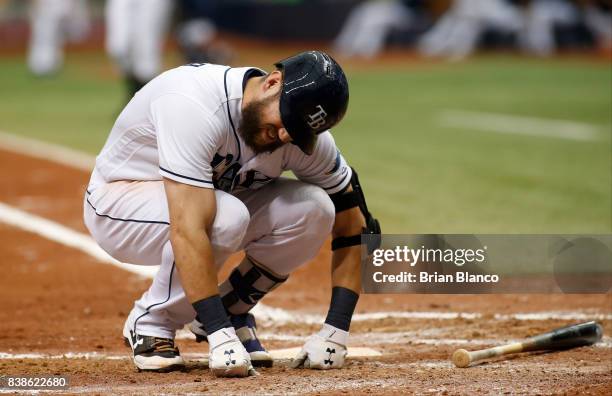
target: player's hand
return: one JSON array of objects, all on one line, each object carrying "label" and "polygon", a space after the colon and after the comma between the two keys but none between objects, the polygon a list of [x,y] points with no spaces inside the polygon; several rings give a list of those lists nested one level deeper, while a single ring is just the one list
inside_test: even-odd
[{"label": "player's hand", "polygon": [[327,369],[342,368],[347,352],[346,344],[348,339],[348,332],[336,328],[328,324],[324,324],[322,329],[316,334],[309,337],[301,350],[292,363],[292,368],[304,367],[305,368],[326,370]]},{"label": "player's hand", "polygon": [[233,327],[229,327],[217,331],[207,336],[210,345],[209,360],[209,367],[213,374],[218,377],[245,377],[251,375],[258,375],[251,363],[250,356],[238,338]]}]

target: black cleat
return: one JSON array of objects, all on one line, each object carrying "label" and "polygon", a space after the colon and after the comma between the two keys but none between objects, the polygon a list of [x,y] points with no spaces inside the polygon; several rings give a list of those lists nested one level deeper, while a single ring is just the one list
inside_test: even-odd
[{"label": "black cleat", "polygon": [[126,346],[132,347],[133,353],[133,361],[139,371],[148,371],[165,372],[183,369],[185,365],[184,361],[179,352],[172,339],[139,335],[130,330],[128,335],[124,334],[124,339]]}]

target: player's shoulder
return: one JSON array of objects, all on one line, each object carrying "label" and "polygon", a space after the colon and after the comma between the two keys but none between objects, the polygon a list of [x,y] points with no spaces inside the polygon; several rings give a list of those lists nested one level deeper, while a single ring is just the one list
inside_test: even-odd
[{"label": "player's shoulder", "polygon": [[203,96],[208,99],[216,100],[222,102],[235,97],[242,98],[243,82],[246,75],[252,76],[257,75],[264,75],[267,73],[261,69],[254,67],[234,67],[223,65],[204,63],[191,63],[171,69],[161,74],[158,78],[166,90],[186,93],[190,93],[196,96]]},{"label": "player's shoulder", "polygon": [[185,86],[196,88],[198,84],[202,84],[215,86],[222,86],[225,71],[229,69],[229,66],[218,65],[203,63],[192,63],[173,68],[161,74],[159,78],[171,80],[176,84],[185,84]]},{"label": "player's shoulder", "polygon": [[185,100],[189,100],[196,103],[204,109],[207,113],[214,114],[219,107],[225,102],[224,76],[224,72],[228,67],[220,65],[202,64],[191,64],[177,67],[166,71],[157,77],[147,85],[152,101],[168,96],[181,97]]},{"label": "player's shoulder", "polygon": [[237,82],[241,83],[246,73],[252,73],[260,75],[266,75],[265,71],[259,68],[249,66],[235,67],[224,65],[205,63],[192,63],[177,67],[171,70],[178,74],[186,77],[191,76],[196,76],[202,79],[209,79],[217,83],[222,84]]}]

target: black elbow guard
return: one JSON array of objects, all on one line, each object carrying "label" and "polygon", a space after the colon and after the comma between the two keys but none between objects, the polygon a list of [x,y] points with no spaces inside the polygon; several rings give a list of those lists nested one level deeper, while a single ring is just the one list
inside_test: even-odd
[{"label": "black elbow guard", "polygon": [[381,232],[379,221],[372,216],[367,207],[364,194],[359,181],[357,172],[352,168],[352,176],[350,182],[353,191],[348,192],[344,191],[330,196],[334,204],[336,213],[358,206],[365,218],[366,223],[366,227],[362,229],[361,234],[349,236],[343,236],[335,238],[332,242],[332,250],[334,250],[357,245],[361,245],[361,237],[364,233],[373,235],[367,239],[368,243],[368,253],[370,254],[380,246],[381,240],[380,236]]}]

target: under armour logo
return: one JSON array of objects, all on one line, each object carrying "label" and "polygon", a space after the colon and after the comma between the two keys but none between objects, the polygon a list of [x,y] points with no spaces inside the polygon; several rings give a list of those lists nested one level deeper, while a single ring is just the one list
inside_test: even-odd
[{"label": "under armour logo", "polygon": [[321,128],[326,122],[327,113],[325,111],[320,104],[315,107],[319,109],[319,111],[313,114],[307,116],[311,119],[307,122],[310,128],[315,129],[315,130]]},{"label": "under armour logo", "polygon": [[329,355],[328,359],[325,359],[323,363],[331,366],[333,364],[333,360],[332,362],[331,358],[334,353],[336,353],[335,348],[328,348],[327,347],[326,352],[330,354]]},{"label": "under armour logo", "polygon": [[231,358],[231,355],[236,352],[232,349],[229,350],[225,350],[224,353],[227,357],[228,360],[225,362],[226,366],[229,366],[231,363],[232,365],[236,364],[236,360]]},{"label": "under armour logo", "polygon": [[135,348],[139,345],[143,344],[144,340],[143,338],[139,338],[137,334],[131,330],[130,329],[130,333],[132,340],[133,348]]}]

